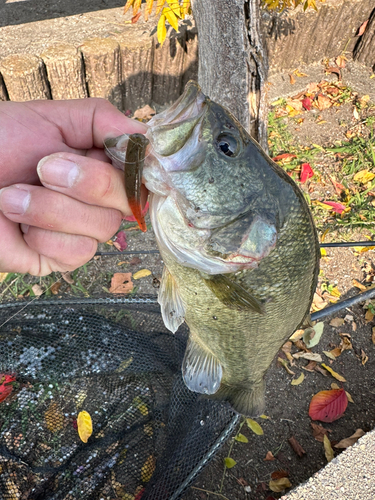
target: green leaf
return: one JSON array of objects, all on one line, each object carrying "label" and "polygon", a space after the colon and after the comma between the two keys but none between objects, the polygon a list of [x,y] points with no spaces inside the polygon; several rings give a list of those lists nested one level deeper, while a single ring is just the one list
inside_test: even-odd
[{"label": "green leaf", "polygon": [[294,379],[292,379],[291,384],[292,385],[298,385],[302,383],[305,377],[303,371],[298,378]]},{"label": "green leaf", "polygon": [[224,459],[224,463],[226,467],[226,468],[230,469],[234,467],[235,466],[237,462],[233,459],[229,457],[227,457]]},{"label": "green leaf", "polygon": [[262,435],[264,434],[263,430],[259,424],[255,421],[249,418],[247,418],[246,421],[247,424],[250,429],[257,435]]},{"label": "green leaf", "polygon": [[248,441],[247,437],[240,433],[239,433],[235,436],[235,440],[239,442],[246,443],[248,443]]},{"label": "green leaf", "polygon": [[313,347],[318,344],[320,340],[323,333],[324,326],[324,322],[319,322],[312,328],[307,328],[304,333],[303,336],[303,340],[309,349]]}]

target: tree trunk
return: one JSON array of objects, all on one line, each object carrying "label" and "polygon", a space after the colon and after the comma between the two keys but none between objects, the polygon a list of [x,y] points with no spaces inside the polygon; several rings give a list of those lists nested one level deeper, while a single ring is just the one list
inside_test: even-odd
[{"label": "tree trunk", "polygon": [[267,152],[267,116],[265,86],[268,69],[267,56],[260,29],[260,13],[259,0],[193,0],[192,4],[194,16],[198,30],[199,46],[199,60],[198,81],[202,88],[203,92],[213,100],[228,108],[233,114]]},{"label": "tree trunk", "polygon": [[371,14],[367,25],[365,30],[363,34],[360,38],[354,50],[354,59],[369,65],[374,69],[375,67],[375,8]]}]

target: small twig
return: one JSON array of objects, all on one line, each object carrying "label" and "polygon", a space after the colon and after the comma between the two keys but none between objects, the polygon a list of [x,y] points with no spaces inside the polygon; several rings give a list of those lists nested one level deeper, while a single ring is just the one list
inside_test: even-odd
[{"label": "small twig", "polygon": [[228,498],[220,493],[213,492],[208,490],[192,486],[191,488],[194,489],[205,492],[205,493],[215,495],[220,497],[224,499],[225,500],[229,500]]}]

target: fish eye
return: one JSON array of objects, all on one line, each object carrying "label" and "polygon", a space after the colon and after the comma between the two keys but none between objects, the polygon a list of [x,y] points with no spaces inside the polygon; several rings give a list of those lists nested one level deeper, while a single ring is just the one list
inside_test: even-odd
[{"label": "fish eye", "polygon": [[239,150],[239,145],[237,139],[233,136],[229,134],[225,133],[227,134],[221,134],[217,137],[216,142],[216,146],[222,154],[226,155],[224,156],[232,157],[237,155]]}]

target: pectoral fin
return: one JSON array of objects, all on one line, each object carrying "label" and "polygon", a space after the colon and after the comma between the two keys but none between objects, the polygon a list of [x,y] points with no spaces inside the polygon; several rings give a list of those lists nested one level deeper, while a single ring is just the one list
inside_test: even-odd
[{"label": "pectoral fin", "polygon": [[222,367],[219,361],[215,356],[193,340],[189,339],[182,366],[182,372],[184,381],[188,388],[192,391],[204,394],[215,394],[219,389],[222,377]]},{"label": "pectoral fin", "polygon": [[158,295],[158,301],[161,306],[161,312],[165,326],[173,333],[175,333],[180,325],[184,322],[185,310],[176,284],[174,279],[166,267],[164,268]]},{"label": "pectoral fin", "polygon": [[262,303],[238,284],[228,278],[227,276],[219,274],[220,275],[213,275],[207,278],[203,277],[205,283],[221,302],[228,307],[232,309],[243,310],[252,310],[263,315],[264,311]]}]

